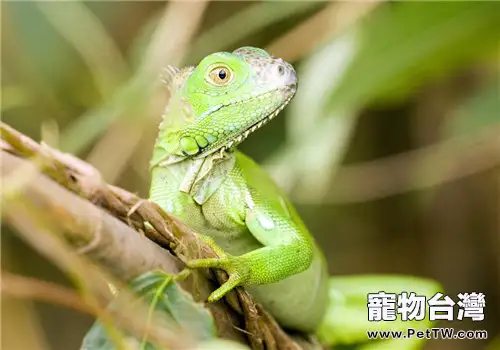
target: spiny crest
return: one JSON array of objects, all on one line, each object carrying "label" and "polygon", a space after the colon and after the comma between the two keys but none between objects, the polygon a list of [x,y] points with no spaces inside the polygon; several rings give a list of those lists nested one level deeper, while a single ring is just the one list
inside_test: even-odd
[{"label": "spiny crest", "polygon": [[186,67],[181,69],[174,67],[168,64],[167,67],[163,68],[160,77],[163,84],[168,88],[171,93],[175,92],[183,86],[188,76],[191,74],[195,67],[189,66],[191,67]]},{"label": "spiny crest", "polygon": [[[187,79],[195,67],[188,67],[180,69],[169,65],[163,69],[160,76],[162,81],[166,86],[170,93],[170,97],[162,115],[162,120],[159,126],[160,131],[170,127],[182,125],[191,120],[192,114],[189,104],[175,96],[175,92],[179,91],[185,83]],[[168,114],[170,117],[166,118]]]}]

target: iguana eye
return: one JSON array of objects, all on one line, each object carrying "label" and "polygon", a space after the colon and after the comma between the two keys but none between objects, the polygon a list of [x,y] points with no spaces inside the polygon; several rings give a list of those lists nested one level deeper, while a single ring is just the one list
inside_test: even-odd
[{"label": "iguana eye", "polygon": [[226,85],[231,81],[232,75],[230,69],[224,66],[219,66],[212,69],[209,74],[209,81],[214,84],[220,86]]}]

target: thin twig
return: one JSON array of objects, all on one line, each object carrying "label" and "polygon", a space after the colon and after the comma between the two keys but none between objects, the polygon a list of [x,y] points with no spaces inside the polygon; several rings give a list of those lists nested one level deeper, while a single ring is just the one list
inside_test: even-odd
[{"label": "thin twig", "polygon": [[270,52],[275,53],[279,53],[279,56],[288,61],[295,61],[300,59],[330,38],[372,11],[382,0],[370,0],[361,2],[333,2],[317,13],[308,18],[274,41],[266,49]]},{"label": "thin twig", "polygon": [[100,310],[96,310],[92,305],[87,303],[86,300],[70,289],[50,282],[43,281],[33,278],[12,274],[6,271],[2,271],[2,282],[0,285],[0,289],[2,296],[14,297],[24,299],[33,299],[63,306],[73,310],[91,315],[95,317],[99,316]]},{"label": "thin twig", "polygon": [[325,193],[324,197],[315,199],[295,198],[298,203],[349,203],[362,202],[386,197],[406,192],[430,188],[500,166],[500,126],[494,125],[472,136],[455,137],[436,144],[396,155],[363,163],[350,165],[340,168],[332,181],[336,186]]}]

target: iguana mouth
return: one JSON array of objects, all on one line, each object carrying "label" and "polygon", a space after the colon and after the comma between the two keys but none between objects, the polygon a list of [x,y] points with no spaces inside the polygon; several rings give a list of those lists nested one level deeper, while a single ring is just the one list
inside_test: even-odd
[{"label": "iguana mouth", "polygon": [[[244,131],[237,135],[225,145],[223,145],[219,148],[222,152],[230,150],[233,147],[239,144],[245,140],[249,135],[259,129],[264,125],[277,116],[289,103],[292,99],[295,93],[292,93],[290,97],[289,97],[276,109],[268,115],[259,121],[255,123],[249,127]],[[294,85],[287,86],[292,88],[292,90],[297,90],[294,88],[295,84]]]}]

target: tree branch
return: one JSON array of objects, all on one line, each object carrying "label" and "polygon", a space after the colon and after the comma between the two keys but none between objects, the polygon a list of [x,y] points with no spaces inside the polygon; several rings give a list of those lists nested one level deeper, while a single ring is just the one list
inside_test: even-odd
[{"label": "tree branch", "polygon": [[0,289],[2,296],[8,296],[23,299],[31,299],[49,302],[64,306],[70,309],[98,317],[99,311],[95,310],[93,306],[86,303],[85,299],[81,297],[71,289],[49,282],[38,280],[30,277],[26,277],[12,274],[6,271],[2,271],[2,282]]},{"label": "tree branch", "polygon": [[[1,122],[2,174],[4,186],[4,200],[21,196],[29,201],[39,210],[60,224],[64,232],[62,238],[78,251],[85,254],[122,280],[127,281],[144,272],[159,268],[169,273],[177,273],[183,266],[178,257],[197,257],[206,258],[216,256],[207,246],[197,240],[196,235],[176,218],[166,213],[154,203],[140,198],[124,190],[104,183],[96,169],[79,159],[51,148],[44,144],[39,144]],[[238,288],[225,299],[231,306],[221,302],[207,304],[214,316],[221,337],[240,340],[243,334],[237,331],[238,313],[242,313],[249,342],[254,349],[300,349],[296,342],[290,338],[260,306],[254,303],[249,295],[242,288]],[[198,300],[205,301],[213,286],[207,274],[196,270],[194,277],[181,285]],[[215,273],[220,284],[224,282],[228,275],[218,269]]]}]

